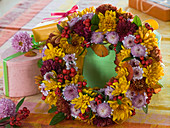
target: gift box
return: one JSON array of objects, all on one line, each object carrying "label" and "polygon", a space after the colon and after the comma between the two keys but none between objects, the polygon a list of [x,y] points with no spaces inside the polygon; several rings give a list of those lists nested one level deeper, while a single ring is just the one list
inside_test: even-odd
[{"label": "gift box", "polygon": [[168,5],[164,4],[161,4],[164,2],[160,0],[159,1],[157,0],[158,1],[154,0],[129,0],[129,6],[143,12],[144,13],[145,13],[152,16],[164,21],[170,21],[170,9]]},{"label": "gift box", "polygon": [[4,73],[3,83],[3,87],[4,93],[6,96],[13,97],[20,97],[32,95],[39,93],[38,87],[36,87],[35,83],[34,78],[36,75],[40,75],[40,73],[39,69],[37,65],[38,60],[41,59],[41,55],[38,50],[32,50],[37,53],[37,55],[33,57],[28,57],[24,56],[24,53],[17,52],[11,47],[5,51],[2,55],[1,58],[3,61],[3,66],[4,70],[3,75]]}]

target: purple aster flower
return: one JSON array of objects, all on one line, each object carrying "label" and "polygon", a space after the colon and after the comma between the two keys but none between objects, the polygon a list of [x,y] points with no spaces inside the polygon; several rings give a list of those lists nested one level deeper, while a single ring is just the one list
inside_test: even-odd
[{"label": "purple aster flower", "polygon": [[63,57],[63,59],[66,63],[70,62],[74,62],[77,58],[75,58],[75,53],[73,54],[68,54]]},{"label": "purple aster flower", "polygon": [[139,80],[143,78],[143,69],[138,66],[139,67],[133,67],[133,79],[136,80],[136,79]]},{"label": "purple aster flower", "polygon": [[104,93],[105,89],[106,88],[102,88],[98,90],[99,92]]},{"label": "purple aster flower", "polygon": [[74,84],[69,84],[71,85],[67,85],[63,91],[63,94],[66,100],[70,101],[77,97],[78,97],[78,93],[77,88]]},{"label": "purple aster flower", "polygon": [[146,102],[145,96],[143,95],[139,95],[135,96],[132,100],[132,104],[134,107],[139,108],[143,107],[146,103],[145,100]]},{"label": "purple aster flower", "polygon": [[132,35],[129,35],[123,38],[125,39],[122,41],[124,46],[126,46],[124,47],[128,49],[134,46],[135,45],[136,45],[134,42],[134,41],[136,37]]},{"label": "purple aster flower", "polygon": [[71,21],[68,21],[69,28],[70,27],[71,27],[75,25],[79,20],[79,18],[77,17],[73,18],[72,17]]},{"label": "purple aster flower", "polygon": [[71,112],[71,115],[76,118],[79,114],[81,111],[79,107],[79,109],[75,109],[74,106],[76,105],[71,104],[70,108]]},{"label": "purple aster flower", "polygon": [[55,78],[54,73],[55,72],[46,72],[46,74],[44,76],[44,80],[46,80],[50,82],[51,77],[54,78]]},{"label": "purple aster flower", "polygon": [[107,34],[106,38],[109,43],[113,44],[117,44],[119,40],[119,37],[117,33],[115,32],[111,32],[107,33]]},{"label": "purple aster flower", "polygon": [[93,32],[92,35],[91,39],[92,43],[93,43],[97,44],[102,42],[104,37],[105,36],[101,33],[103,32]]},{"label": "purple aster flower", "polygon": [[140,61],[134,58],[135,59],[131,59],[130,61],[130,65],[133,67],[139,66]]},{"label": "purple aster flower", "polygon": [[110,117],[111,113],[111,109],[108,103],[102,103],[98,105],[97,108],[97,113],[99,116],[103,118]]},{"label": "purple aster flower", "polygon": [[97,106],[95,101],[90,101],[90,107],[93,112],[97,112],[96,111]]},{"label": "purple aster flower", "polygon": [[47,46],[44,46],[42,50],[41,56],[43,57],[46,56],[44,53],[47,48]]},{"label": "purple aster flower", "polygon": [[42,90],[40,92],[45,96],[47,96],[49,91],[51,90],[45,90],[46,87],[44,83],[41,83],[41,86],[38,87]]},{"label": "purple aster flower", "polygon": [[145,56],[146,52],[145,47],[140,44],[136,44],[138,45],[134,45],[131,49],[131,52],[134,57],[138,57]]},{"label": "purple aster flower", "polygon": [[130,90],[129,89],[126,93],[126,95],[131,101],[135,95],[135,92],[134,92]]},{"label": "purple aster flower", "polygon": [[0,118],[10,117],[11,116],[15,116],[16,113],[15,112],[16,107],[13,101],[9,99],[3,98],[1,99],[0,100]]},{"label": "purple aster flower", "polygon": [[82,16],[82,20],[88,19],[92,19],[92,18],[94,15],[94,13],[89,13],[87,14],[86,14]]},{"label": "purple aster flower", "polygon": [[114,89],[112,87],[108,86],[107,87],[105,90],[105,95],[108,95],[109,97],[109,99],[113,99],[113,97],[112,93]]},{"label": "purple aster flower", "polygon": [[12,46],[17,52],[21,51],[22,52],[27,52],[31,49],[33,44],[32,43],[32,39],[28,33],[26,32],[20,32],[16,34],[15,34],[12,40]]}]

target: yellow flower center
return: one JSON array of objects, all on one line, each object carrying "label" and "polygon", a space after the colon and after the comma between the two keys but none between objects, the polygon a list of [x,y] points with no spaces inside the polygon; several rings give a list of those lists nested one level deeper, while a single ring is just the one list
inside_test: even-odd
[{"label": "yellow flower center", "polygon": [[23,42],[19,42],[19,45],[22,46],[23,46]]}]

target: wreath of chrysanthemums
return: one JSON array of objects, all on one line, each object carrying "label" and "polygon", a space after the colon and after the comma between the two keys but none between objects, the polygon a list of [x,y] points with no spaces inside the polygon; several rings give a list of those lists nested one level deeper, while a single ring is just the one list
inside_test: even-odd
[{"label": "wreath of chrysanthemums", "polygon": [[[143,109],[146,114],[148,111],[148,105],[150,102],[152,95],[160,91],[161,85],[158,81],[163,75],[162,58],[160,54],[160,50],[158,47],[158,40],[153,32],[153,28],[148,23],[142,24],[138,16],[134,16],[130,13],[128,13],[109,4],[104,4],[95,9],[94,7],[87,8],[80,12],[76,12],[68,16],[68,20],[63,21],[57,25],[58,30],[55,32],[50,34],[45,46],[42,51],[42,66],[40,60],[39,63],[41,76],[37,76],[35,80],[42,94],[42,100],[51,105],[50,113],[56,113],[49,125],[53,125],[65,119],[74,119],[99,126],[106,126],[115,123],[121,123],[135,114],[135,108],[139,109]],[[78,67],[78,59],[83,56],[86,51],[87,53],[87,48],[93,48],[95,53],[102,57],[107,56],[109,52],[104,47],[109,44],[109,50],[115,50],[116,54],[115,64],[117,65],[116,69],[117,76],[110,79],[103,88],[94,87],[96,88],[87,87],[89,83],[83,77],[82,73]],[[100,53],[94,49],[105,51]]]}]

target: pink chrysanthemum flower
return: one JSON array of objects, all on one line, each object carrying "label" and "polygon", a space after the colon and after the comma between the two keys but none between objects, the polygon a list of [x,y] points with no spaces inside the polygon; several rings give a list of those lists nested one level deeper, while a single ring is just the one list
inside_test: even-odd
[{"label": "pink chrysanthemum flower", "polygon": [[26,32],[21,32],[19,33],[14,35],[13,39],[12,40],[12,46],[15,50],[19,52],[19,51],[23,52],[27,52],[31,49],[33,44],[32,43],[32,39],[28,33]]},{"label": "pink chrysanthemum flower", "polygon": [[11,116],[15,116],[16,113],[15,112],[16,107],[13,101],[9,99],[3,98],[1,99],[0,100],[0,118],[10,117]]},{"label": "pink chrysanthemum flower", "polygon": [[52,78],[55,78],[54,73],[55,72],[46,72],[46,74],[44,76],[44,80],[46,80],[50,82],[51,77]]},{"label": "pink chrysanthemum flower", "polygon": [[73,84],[69,84],[71,85],[67,85],[63,91],[64,98],[68,101],[74,100],[73,99],[78,97],[78,92],[77,87]]},{"label": "pink chrysanthemum flower", "polygon": [[109,99],[113,99],[113,97],[112,92],[115,90],[111,87],[107,86],[107,88],[105,90],[105,95],[110,97],[109,98]]},{"label": "pink chrysanthemum flower", "polygon": [[119,40],[119,37],[117,33],[115,32],[111,32],[107,33],[107,34],[106,38],[109,43],[113,44],[117,44]]},{"label": "pink chrysanthemum flower", "polygon": [[101,33],[103,32],[93,32],[92,35],[91,39],[92,43],[93,43],[97,44],[102,42],[104,37],[105,36]]},{"label": "pink chrysanthemum flower", "polygon": [[75,53],[73,54],[68,54],[63,57],[63,59],[66,63],[73,62],[78,58],[75,58]]},{"label": "pink chrysanthemum flower", "polygon": [[82,20],[89,19],[91,20],[94,15],[94,13],[90,13],[86,14],[82,16]]},{"label": "pink chrysanthemum flower", "polygon": [[146,100],[144,95],[139,95],[141,94],[138,95],[134,97],[133,97],[132,101],[132,105],[137,108],[141,108],[146,104]]},{"label": "pink chrysanthemum flower", "polygon": [[79,18],[77,17],[73,18],[72,17],[71,21],[68,21],[69,28],[70,27],[71,27],[75,25],[79,20]]},{"label": "pink chrysanthemum flower", "polygon": [[76,118],[77,118],[77,117],[81,111],[79,107],[79,109],[75,109],[74,106],[76,105],[71,104],[70,109],[71,111],[71,115]]},{"label": "pink chrysanthemum flower", "polygon": [[142,67],[141,69],[139,65],[138,67],[133,67],[133,79],[136,80],[136,79],[139,80],[143,78],[143,72],[144,74]]},{"label": "pink chrysanthemum flower", "polygon": [[136,45],[134,42],[134,41],[136,37],[132,35],[129,35],[123,38],[125,39],[122,41],[124,46],[126,46],[124,47],[128,49],[134,46],[135,45]]},{"label": "pink chrysanthemum flower", "polygon": [[48,96],[48,92],[51,90],[45,90],[46,87],[44,83],[40,83],[42,84],[38,87],[42,90],[39,91],[45,96]]},{"label": "pink chrysanthemum flower", "polygon": [[140,61],[134,58],[135,59],[131,59],[130,61],[130,65],[133,67],[139,66]]},{"label": "pink chrysanthemum flower", "polygon": [[111,113],[111,109],[108,103],[102,103],[98,105],[97,108],[97,113],[99,116],[103,118],[110,117]]},{"label": "pink chrysanthemum flower", "polygon": [[90,106],[92,111],[95,112],[96,112],[96,110],[97,106],[95,101],[90,101]]},{"label": "pink chrysanthemum flower", "polygon": [[138,45],[134,45],[131,49],[131,52],[134,57],[138,57],[145,56],[146,52],[146,50],[144,46],[140,44],[136,44]]}]

